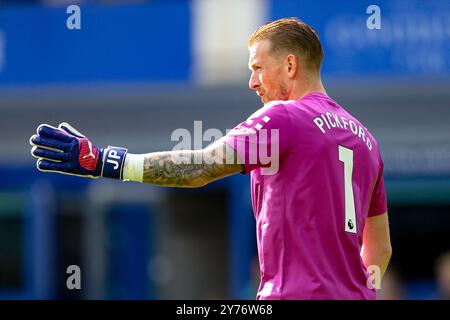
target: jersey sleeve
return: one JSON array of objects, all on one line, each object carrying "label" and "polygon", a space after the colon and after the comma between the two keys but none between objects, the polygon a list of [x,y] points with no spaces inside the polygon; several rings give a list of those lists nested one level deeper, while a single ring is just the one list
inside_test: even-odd
[{"label": "jersey sleeve", "polygon": [[281,157],[288,149],[288,132],[290,124],[290,120],[289,115],[284,104],[275,102],[270,102],[253,114],[245,121],[239,124],[230,131],[222,139],[227,144],[235,150],[243,164],[245,169],[242,173],[247,174],[258,167],[264,170],[263,174],[275,174],[278,170]]},{"label": "jersey sleeve", "polygon": [[383,173],[383,168],[384,166],[380,156],[380,166],[379,175],[373,191],[368,216],[370,217],[379,215],[383,214],[387,212],[387,200],[384,182]]}]

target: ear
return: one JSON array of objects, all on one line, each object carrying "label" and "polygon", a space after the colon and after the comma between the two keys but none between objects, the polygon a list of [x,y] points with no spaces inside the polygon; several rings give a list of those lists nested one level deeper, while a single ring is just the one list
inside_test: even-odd
[{"label": "ear", "polygon": [[295,77],[298,71],[299,64],[298,63],[298,59],[295,55],[291,54],[288,54],[285,61],[288,74],[288,77],[291,79]]}]

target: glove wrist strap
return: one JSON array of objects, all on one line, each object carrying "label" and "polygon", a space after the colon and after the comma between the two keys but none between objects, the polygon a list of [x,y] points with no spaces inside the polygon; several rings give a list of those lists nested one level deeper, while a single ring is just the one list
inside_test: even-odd
[{"label": "glove wrist strap", "polygon": [[123,169],[127,152],[128,152],[126,148],[115,147],[113,146],[109,146],[103,150],[103,154],[101,176],[103,177],[123,180]]}]

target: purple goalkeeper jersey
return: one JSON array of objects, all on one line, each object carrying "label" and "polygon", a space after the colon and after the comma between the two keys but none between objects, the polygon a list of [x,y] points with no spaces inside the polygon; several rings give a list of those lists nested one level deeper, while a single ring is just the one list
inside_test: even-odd
[{"label": "purple goalkeeper jersey", "polygon": [[361,256],[363,230],[367,217],[383,214],[387,211],[386,196],[382,174],[383,166],[377,142],[368,130],[360,122],[324,93],[311,93],[296,101],[271,101],[232,130],[223,138],[239,155],[245,166],[245,174],[251,171],[251,190],[252,204],[256,222],[257,240],[261,277],[257,299],[375,299],[375,290],[368,287],[367,282],[369,275],[363,263]]}]

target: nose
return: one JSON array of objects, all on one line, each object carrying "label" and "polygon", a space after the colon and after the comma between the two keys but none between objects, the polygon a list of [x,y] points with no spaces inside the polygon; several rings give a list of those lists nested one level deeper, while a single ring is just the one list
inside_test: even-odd
[{"label": "nose", "polygon": [[261,84],[258,77],[255,72],[252,72],[251,76],[249,80],[249,88],[253,90],[257,90],[261,85]]}]

